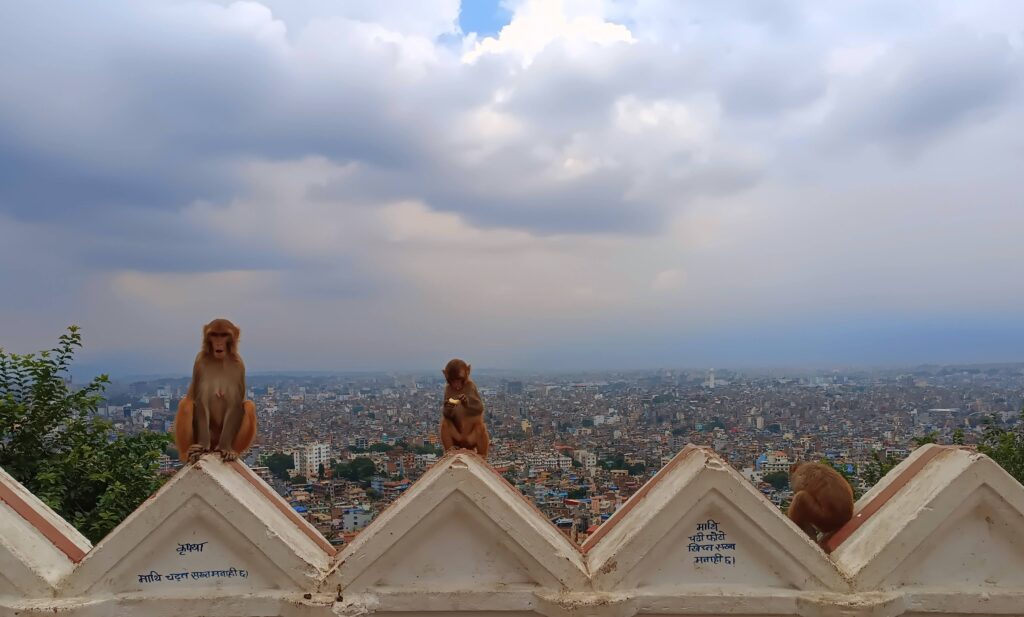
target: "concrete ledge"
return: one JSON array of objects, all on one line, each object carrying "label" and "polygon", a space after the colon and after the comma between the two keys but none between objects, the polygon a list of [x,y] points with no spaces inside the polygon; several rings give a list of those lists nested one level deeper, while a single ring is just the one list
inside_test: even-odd
[{"label": "concrete ledge", "polygon": [[545,588],[559,590],[587,588],[588,584],[584,560],[576,547],[544,517],[527,499],[477,456],[466,452],[456,452],[443,458],[361,533],[339,557],[337,567],[325,580],[323,590],[342,589],[345,595],[376,591],[379,603],[411,590],[446,594],[449,610],[462,605],[464,596],[470,592],[488,591],[493,601],[501,594],[527,592]]},{"label": "concrete ledge", "polygon": [[824,553],[775,506],[710,449],[688,446],[620,509],[584,547],[596,590],[636,589],[638,593],[667,595],[688,593],[693,586],[713,585],[730,594],[744,594],[758,588],[760,596],[769,597],[778,590],[841,591],[849,586]]},{"label": "concrete ledge", "polygon": [[72,526],[7,473],[0,468],[0,596],[50,596],[61,579],[67,576],[92,547],[90,542]]},{"label": "concrete ledge", "polygon": [[214,456],[206,456],[194,465],[187,466],[101,541],[61,585],[59,595],[64,596],[140,593],[172,598],[183,592],[206,587],[212,594],[231,595],[271,590],[299,590],[313,588],[329,567],[330,556],[321,543],[308,536],[305,521],[281,510],[279,497],[261,488],[261,479],[247,477],[248,470],[223,462]]},{"label": "concrete ledge", "polygon": [[917,450],[857,503],[857,512],[829,558],[776,508],[710,449],[688,446],[627,502],[579,550],[513,487],[476,455],[460,451],[443,458],[339,554],[246,466],[210,457],[184,469],[95,547],[6,474],[0,474],[0,617],[62,614],[75,617],[140,616],[358,616],[631,617],[635,615],[860,617],[1024,615],[1024,488],[990,459],[969,449],[928,445]]},{"label": "concrete ledge", "polygon": [[960,448],[928,445],[915,452],[916,460],[890,471],[885,488],[864,496],[858,503],[858,509],[887,492],[886,486],[900,487],[832,553],[832,557],[851,579],[856,590],[891,589],[913,587],[984,592],[1024,588],[1024,488],[992,460],[976,452]]}]

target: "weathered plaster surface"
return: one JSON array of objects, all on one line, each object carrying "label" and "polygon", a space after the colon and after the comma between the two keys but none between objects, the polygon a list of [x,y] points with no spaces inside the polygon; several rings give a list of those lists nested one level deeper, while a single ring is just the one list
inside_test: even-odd
[{"label": "weathered plaster surface", "polygon": [[0,615],[143,616],[361,616],[424,617],[463,616],[632,617],[636,615],[774,615],[895,617],[917,615],[1024,615],[1024,488],[988,458],[970,450],[929,445],[919,449],[857,502],[859,515],[829,557],[710,449],[688,446],[618,511],[580,550],[570,542],[529,501],[477,456],[462,451],[443,458],[339,554],[245,467],[208,457],[179,473],[95,547],[1,470],[0,476],[0,538]]}]

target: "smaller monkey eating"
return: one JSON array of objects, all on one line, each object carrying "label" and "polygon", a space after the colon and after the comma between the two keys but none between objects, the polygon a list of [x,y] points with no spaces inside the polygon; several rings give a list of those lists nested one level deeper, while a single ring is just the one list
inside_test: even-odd
[{"label": "smaller monkey eating", "polygon": [[[794,495],[786,514],[807,534],[821,545],[833,534],[845,525],[853,517],[854,503],[852,487],[842,475],[830,466],[821,463],[797,462],[790,466],[790,485]],[[818,532],[824,534],[818,540]]]},{"label": "smaller monkey eating", "polygon": [[484,405],[474,381],[470,378],[471,366],[458,358],[450,360],[442,371],[446,380],[440,430],[440,436],[445,453],[455,448],[463,448],[473,450],[486,459],[489,447],[489,436],[483,420]]}]

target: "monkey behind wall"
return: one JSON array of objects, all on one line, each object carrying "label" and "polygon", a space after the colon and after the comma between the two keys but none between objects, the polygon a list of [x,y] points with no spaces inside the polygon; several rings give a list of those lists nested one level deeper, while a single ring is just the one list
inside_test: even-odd
[{"label": "monkey behind wall", "polygon": [[489,436],[483,420],[484,406],[476,385],[470,376],[472,366],[457,358],[449,361],[442,372],[446,380],[442,409],[442,418],[440,424],[440,436],[445,453],[455,448],[464,448],[474,450],[485,459],[489,449]]},{"label": "monkey behind wall", "polygon": [[240,335],[240,329],[227,319],[215,319],[203,327],[203,337],[201,349],[195,359],[192,378],[186,395],[179,403],[175,424],[176,443],[181,460],[195,462],[203,453],[218,450],[225,461],[234,460],[248,449],[256,435],[255,404],[245,398],[245,367],[237,348]]},{"label": "monkey behind wall", "polygon": [[838,472],[829,465],[807,462],[797,462],[790,466],[790,485],[794,495],[787,512],[788,517],[813,539],[817,539],[817,532],[824,534],[818,543],[823,542],[852,518],[854,506],[853,491],[848,481]]}]

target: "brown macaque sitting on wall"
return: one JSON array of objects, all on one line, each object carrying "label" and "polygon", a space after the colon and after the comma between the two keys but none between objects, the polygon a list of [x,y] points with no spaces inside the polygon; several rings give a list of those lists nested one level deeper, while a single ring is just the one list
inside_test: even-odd
[{"label": "brown macaque sitting on wall", "polygon": [[[837,471],[830,466],[821,463],[797,462],[790,466],[790,486],[795,494],[786,513],[802,530],[821,545],[835,532],[844,526],[853,516],[854,505],[853,490],[848,481]],[[816,537],[819,531],[823,534],[821,538]]]},{"label": "brown macaque sitting on wall", "polygon": [[445,453],[455,448],[463,448],[473,450],[486,459],[489,447],[489,437],[483,419],[484,405],[474,381],[470,378],[471,366],[460,359],[451,359],[443,370],[447,384],[445,388],[440,427],[440,436]]},{"label": "brown macaque sitting on wall", "polygon": [[228,319],[215,319],[203,327],[202,347],[195,360],[192,378],[186,395],[179,403],[175,424],[176,443],[181,460],[195,462],[204,453],[217,450],[225,461],[235,460],[249,448],[256,436],[256,419],[254,402],[245,399],[246,388],[244,363],[238,353],[239,329]]}]

